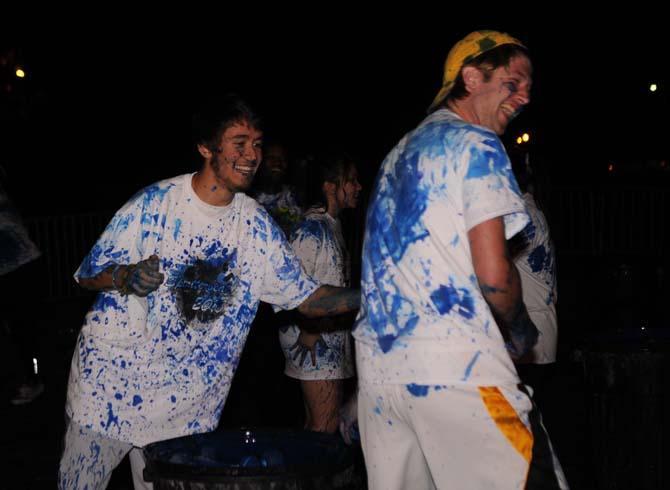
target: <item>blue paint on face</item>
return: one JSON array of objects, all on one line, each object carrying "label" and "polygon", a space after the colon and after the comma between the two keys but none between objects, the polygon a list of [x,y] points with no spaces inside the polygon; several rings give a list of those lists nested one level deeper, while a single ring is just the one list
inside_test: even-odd
[{"label": "blue paint on face", "polygon": [[406,387],[407,391],[416,397],[423,397],[427,396],[429,390],[429,386],[427,385],[410,384],[406,385]]},{"label": "blue paint on face", "polygon": [[182,223],[181,219],[177,218],[178,219],[175,219],[173,234],[174,241],[175,239],[176,241],[178,237],[180,232],[180,228]]},{"label": "blue paint on face", "polygon": [[471,374],[473,368],[477,360],[481,353],[481,351],[477,351],[471,360],[466,368],[462,381],[467,381]]},{"label": "blue paint on face", "polygon": [[133,396],[132,405],[135,406],[136,406],[142,403],[143,401],[142,397],[139,395],[135,395]]},{"label": "blue paint on face", "polygon": [[440,285],[438,289],[431,294],[431,298],[439,313],[443,315],[449,313],[455,308],[457,313],[467,319],[472,319],[475,313],[474,301],[469,291],[465,288],[456,288],[451,284],[447,285]]}]

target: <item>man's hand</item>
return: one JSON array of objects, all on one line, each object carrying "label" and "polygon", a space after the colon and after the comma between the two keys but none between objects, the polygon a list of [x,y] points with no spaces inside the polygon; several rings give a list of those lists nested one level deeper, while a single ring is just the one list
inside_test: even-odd
[{"label": "man's hand", "polygon": [[143,297],[156,290],[162,283],[164,279],[164,275],[159,272],[159,259],[155,254],[149,258],[127,267],[125,276],[118,290],[124,294],[134,294],[138,296]]},{"label": "man's hand", "polygon": [[320,334],[309,333],[301,330],[297,340],[290,349],[292,352],[293,361],[300,357],[299,365],[303,365],[306,357],[309,354],[311,358],[312,365],[316,368],[316,357],[317,349],[320,343],[324,348],[328,348]]}]

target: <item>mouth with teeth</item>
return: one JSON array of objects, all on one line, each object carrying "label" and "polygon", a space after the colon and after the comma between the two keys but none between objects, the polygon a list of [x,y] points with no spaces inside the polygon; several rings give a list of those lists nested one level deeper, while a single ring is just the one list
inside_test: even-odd
[{"label": "mouth with teeth", "polygon": [[512,105],[508,104],[502,104],[500,107],[501,110],[505,115],[510,122],[513,119],[518,116],[521,111],[521,107],[515,109]]},{"label": "mouth with teeth", "polygon": [[235,162],[233,165],[233,169],[237,172],[248,178],[253,177],[256,171],[257,166],[255,162],[246,162],[248,163]]}]

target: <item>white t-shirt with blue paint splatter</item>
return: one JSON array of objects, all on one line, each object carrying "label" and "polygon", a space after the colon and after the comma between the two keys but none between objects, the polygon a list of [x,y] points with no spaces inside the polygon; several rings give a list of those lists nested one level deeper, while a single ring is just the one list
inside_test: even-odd
[{"label": "white t-shirt with blue paint splatter", "polygon": [[[309,275],[323,284],[342,287],[349,286],[350,278],[349,260],[341,230],[341,224],[322,209],[312,209],[307,212],[304,219],[294,230],[291,236],[291,245]],[[301,331],[296,324],[280,329],[280,343],[286,359],[285,374],[296,379],[307,380],[346,379],[354,375],[351,335],[348,330],[320,334],[325,345],[317,345],[316,364],[312,364],[311,356],[307,356],[300,363],[300,357],[293,359],[294,352],[291,348],[297,340]]]},{"label": "white t-shirt with blue paint splatter", "polygon": [[556,282],[556,269],[555,252],[550,237],[548,224],[544,215],[538,208],[531,194],[525,192],[523,196],[531,220],[521,233],[525,247],[515,258],[515,263],[519,271],[522,285],[523,299],[529,314],[539,331],[539,337],[528,358],[532,363],[542,364],[555,362],[557,349],[558,329],[556,306],[557,295]]},{"label": "white t-shirt with blue paint splatter", "polygon": [[463,383],[478,385],[497,385],[517,382],[518,378],[498,327],[480,291],[473,267],[467,234],[468,230],[489,219],[503,216],[507,238],[520,231],[529,220],[507,156],[498,137],[489,129],[467,123],[451,111],[439,110],[428,117],[413,131],[406,135],[385,159],[379,172],[368,210],[363,252],[362,303],[354,332],[359,376],[363,381],[375,383],[428,384]]},{"label": "white t-shirt with blue paint splatter", "polygon": [[74,422],[110,437],[140,446],[156,441],[212,430],[217,426],[250,325],[261,300],[285,309],[295,308],[315,290],[317,285],[304,271],[281,231],[265,210],[252,199],[239,192],[226,207],[210,206],[199,199],[191,188],[192,173],[163,181],[142,190],[118,211],[76,273],[74,278],[93,277],[113,264],[135,263],[156,253],[160,258],[160,270],[165,276],[164,284],[146,298],[123,296],[114,291],[100,293],[85,319],[73,358],[67,396],[67,412]]}]

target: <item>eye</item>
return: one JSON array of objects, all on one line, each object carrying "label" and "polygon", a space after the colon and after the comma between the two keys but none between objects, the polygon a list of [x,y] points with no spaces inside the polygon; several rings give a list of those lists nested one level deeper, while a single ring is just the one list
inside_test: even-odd
[{"label": "eye", "polygon": [[515,82],[509,81],[507,82],[503,82],[503,86],[509,90],[512,94],[516,93],[518,90],[517,85]]}]

